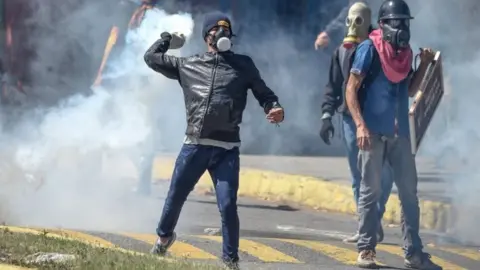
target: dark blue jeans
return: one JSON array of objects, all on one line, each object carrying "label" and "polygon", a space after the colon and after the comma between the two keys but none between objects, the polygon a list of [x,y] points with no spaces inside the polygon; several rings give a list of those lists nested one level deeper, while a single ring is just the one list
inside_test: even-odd
[{"label": "dark blue jeans", "polygon": [[222,226],[223,250],[223,260],[238,261],[239,233],[239,219],[237,211],[237,194],[239,186],[239,150],[237,147],[230,150],[212,146],[196,145],[184,144],[177,158],[168,194],[164,206],[162,215],[157,228],[157,234],[161,237],[168,237],[172,235],[180,215],[181,210],[190,192],[192,191],[202,175],[208,170],[213,182],[216,193],[218,207],[221,214]]},{"label": "dark blue jeans", "polygon": [[[356,138],[356,126],[350,115],[343,115],[343,119],[342,123],[344,136],[344,142],[346,147],[349,166],[352,177],[352,186],[355,202],[358,208],[359,197],[360,191],[361,173],[359,169],[358,157],[359,151]],[[381,220],[385,212],[385,207],[391,193],[393,182],[392,170],[388,163],[385,163],[382,169],[381,184],[381,194],[377,204],[378,208],[379,220]]]}]

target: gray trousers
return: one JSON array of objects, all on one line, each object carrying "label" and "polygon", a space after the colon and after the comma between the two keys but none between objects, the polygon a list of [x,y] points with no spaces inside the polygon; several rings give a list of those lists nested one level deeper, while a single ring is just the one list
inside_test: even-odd
[{"label": "gray trousers", "polygon": [[362,177],[360,185],[359,207],[359,216],[360,220],[359,227],[360,238],[357,244],[358,251],[367,250],[375,250],[377,242],[377,230],[379,226],[378,211],[377,205],[382,193],[381,175],[384,162],[388,162],[392,169],[393,177],[395,183],[397,187],[402,209],[402,231],[405,255],[408,256],[418,252],[422,252],[423,247],[422,242],[419,236],[419,224],[420,214],[419,203],[417,195],[417,186],[418,180],[414,156],[411,153],[410,142],[408,138],[402,137],[389,137],[374,135],[371,141],[371,149],[367,151],[361,150],[359,152],[358,164]]}]

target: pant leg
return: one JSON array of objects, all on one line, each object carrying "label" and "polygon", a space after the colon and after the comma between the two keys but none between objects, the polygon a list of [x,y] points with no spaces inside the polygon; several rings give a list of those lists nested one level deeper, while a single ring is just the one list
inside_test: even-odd
[{"label": "pant leg", "polygon": [[161,237],[167,237],[171,236],[175,228],[183,206],[188,196],[200,178],[207,169],[211,154],[212,148],[208,146],[184,144],[177,158],[168,193],[163,209],[163,212],[157,228],[157,234]]},{"label": "pant leg", "polygon": [[388,144],[387,151],[387,157],[392,167],[394,178],[402,208],[403,216],[402,229],[404,244],[404,250],[406,255],[410,255],[416,252],[421,252],[423,248],[423,245],[419,235],[419,224],[420,214],[419,203],[417,195],[417,187],[418,181],[415,161],[414,157],[411,153],[410,141],[407,138],[399,137],[392,140],[392,142]]},{"label": "pant leg", "polygon": [[358,209],[359,192],[360,188],[361,175],[360,171],[358,167],[358,154],[359,150],[357,145],[356,134],[356,127],[354,122],[351,116],[345,115],[343,117],[342,123],[344,142],[347,152],[347,156],[350,170],[352,179],[352,187],[355,203]]},{"label": "pant leg", "polygon": [[231,150],[227,150],[219,148],[215,148],[215,154],[210,167],[209,170],[215,188],[218,207],[221,215],[223,247],[223,259],[235,262],[239,260],[238,254],[240,227],[239,219],[237,209],[237,194],[239,186],[239,171],[240,167],[239,156],[239,150],[237,147]]},{"label": "pant leg", "polygon": [[381,180],[382,182],[382,189],[381,196],[378,203],[379,215],[379,220],[382,220],[383,216],[385,212],[386,208],[385,208],[392,190],[393,186],[393,172],[389,162],[384,162],[382,170]]},{"label": "pant leg", "polygon": [[358,209],[360,221],[359,224],[359,230],[360,238],[357,244],[358,251],[367,250],[375,250],[377,238],[377,232],[379,224],[378,202],[380,198],[382,189],[381,184],[381,178],[383,163],[384,163],[385,143],[379,136],[372,136],[371,141],[371,149],[367,151],[359,150],[359,166],[362,177],[360,185],[360,192]]}]

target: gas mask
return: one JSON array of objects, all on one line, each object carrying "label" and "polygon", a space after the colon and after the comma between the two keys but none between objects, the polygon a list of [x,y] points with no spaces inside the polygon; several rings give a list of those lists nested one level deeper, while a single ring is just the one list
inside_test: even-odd
[{"label": "gas mask", "polygon": [[232,46],[231,37],[233,35],[229,35],[223,28],[224,27],[219,27],[219,28],[214,35],[211,35],[212,39],[212,43],[210,45],[214,47],[220,52],[225,52],[230,50]]},{"label": "gas mask", "polygon": [[384,19],[380,25],[382,31],[383,39],[389,43],[397,50],[409,47],[410,35],[410,23],[409,19]]},{"label": "gas mask", "polygon": [[369,33],[371,26],[371,11],[369,7],[365,3],[361,2],[357,2],[350,7],[346,20],[346,26],[347,28],[346,35],[343,41],[343,46],[348,49],[351,48],[361,40],[368,38]]}]

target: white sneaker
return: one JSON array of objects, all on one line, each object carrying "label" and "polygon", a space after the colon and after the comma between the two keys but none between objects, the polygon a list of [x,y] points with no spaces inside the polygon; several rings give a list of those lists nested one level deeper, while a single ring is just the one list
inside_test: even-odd
[{"label": "white sneaker", "polygon": [[357,259],[357,266],[361,268],[367,268],[369,269],[377,267],[376,259],[376,255],[374,251],[372,250],[364,250],[360,252]]},{"label": "white sneaker", "polygon": [[360,238],[360,236],[358,232],[356,234],[350,237],[343,240],[343,242],[348,243],[357,243]]}]

